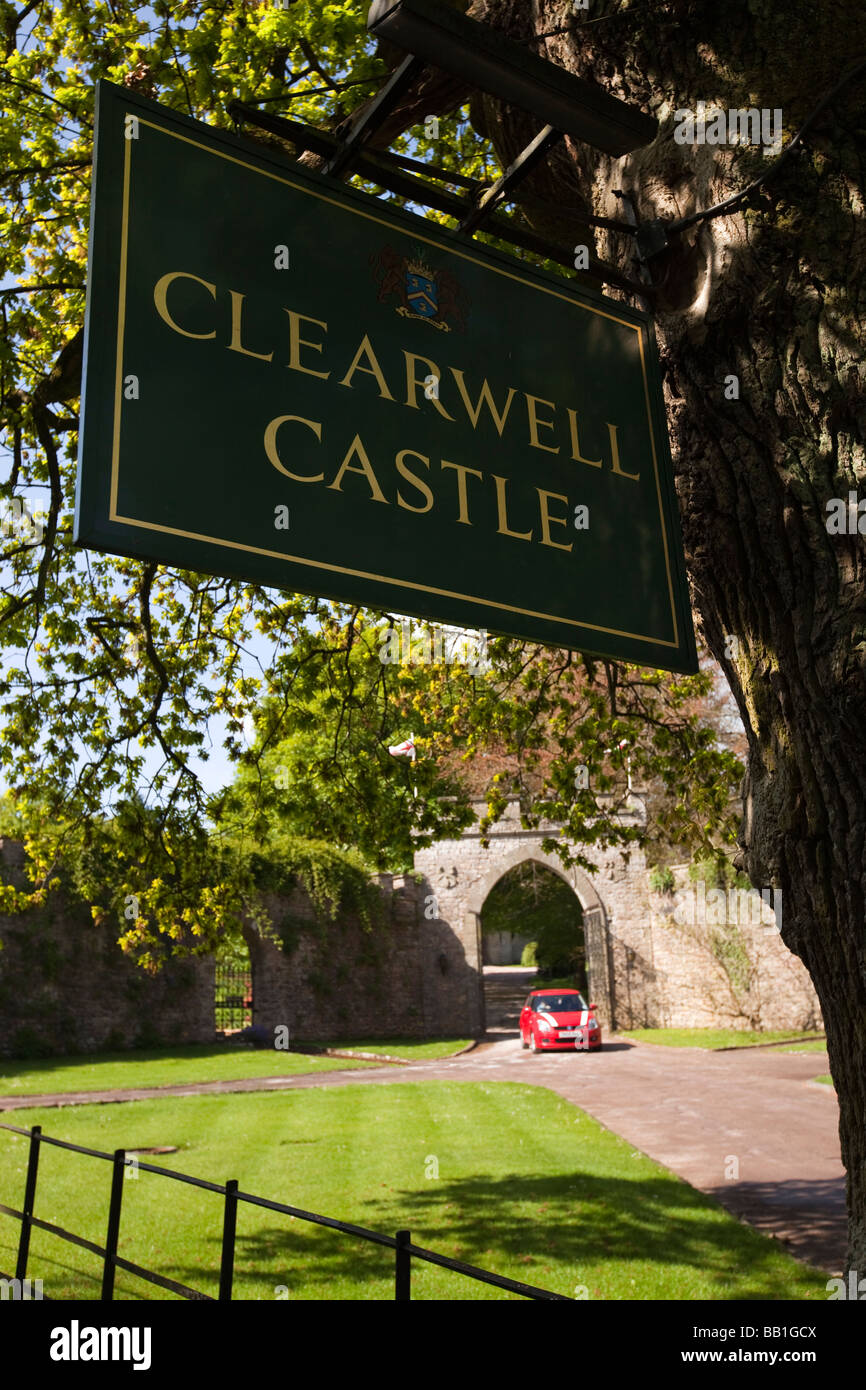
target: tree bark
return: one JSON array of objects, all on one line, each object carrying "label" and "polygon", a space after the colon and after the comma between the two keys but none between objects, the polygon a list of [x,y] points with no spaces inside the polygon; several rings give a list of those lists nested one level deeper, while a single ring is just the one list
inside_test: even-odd
[{"label": "tree bark", "polygon": [[[839,1097],[842,1154],[848,1176],[849,1267],[866,1274],[866,729],[864,541],[860,534],[828,535],[826,503],[864,485],[866,242],[863,202],[866,153],[866,73],[861,73],[826,107],[803,143],[745,208],[693,226],[656,265],[662,283],[655,312],[670,434],[694,607],[705,641],[726,672],[746,730],[749,748],[741,849],[753,885],[782,889],[782,940],[802,959],[814,981],[826,1023],[831,1070]],[[624,9],[613,0],[592,0],[589,11],[572,14],[571,0],[476,0],[471,14],[659,118],[662,132],[651,145],[615,162],[567,139],[527,183],[521,207],[533,226],[570,246],[578,241],[580,208],[622,218],[616,187],[632,193],[640,220],[686,217],[742,189],[773,162],[754,147],[674,143],[674,112],[698,106],[782,109],[785,143],[853,62],[866,56],[866,8],[857,0],[749,0],[723,6],[692,0]],[[538,121],[476,96],[472,118],[506,163],[535,132]],[[606,233],[597,252],[635,273],[627,238]],[[726,377],[739,378],[739,400],[725,398]]]}]

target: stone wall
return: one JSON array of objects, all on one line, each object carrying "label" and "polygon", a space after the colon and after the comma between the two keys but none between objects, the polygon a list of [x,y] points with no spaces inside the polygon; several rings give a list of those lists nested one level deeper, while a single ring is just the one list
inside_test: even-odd
[{"label": "stone wall", "polygon": [[478,971],[468,963],[463,945],[447,923],[429,917],[424,888],[413,879],[383,874],[377,877],[382,895],[382,919],[370,931],[350,915],[316,926],[314,912],[306,894],[299,890],[287,899],[272,897],[267,903],[272,922],[291,921],[294,925],[289,951],[251,929],[245,932],[253,969],[253,1022],[271,1032],[280,1025],[288,1028],[290,1041],[329,1041],[358,1038],[474,1036],[481,1030]]},{"label": "stone wall", "polygon": [[[214,960],[183,960],[170,963],[156,976],[145,975],[118,947],[119,926],[95,926],[87,905],[68,902],[61,893],[53,893],[45,906],[17,916],[0,916],[0,1057],[81,1053],[138,1046],[214,1040]],[[0,840],[0,862],[7,882],[24,883],[24,853],[20,843]]]},{"label": "stone wall", "polygon": [[[440,922],[460,941],[469,969],[482,975],[481,925],[483,904],[492,887],[506,872],[529,859],[547,866],[568,882],[583,906],[589,993],[606,1030],[642,1027],[722,1027],[793,1030],[821,1025],[816,993],[803,964],[784,946],[769,910],[765,922],[750,921],[740,899],[727,903],[721,928],[709,911],[694,914],[712,919],[683,926],[674,917],[676,897],[651,892],[644,853],[633,849],[625,861],[618,850],[583,849],[597,870],[564,869],[558,857],[541,851],[542,838],[559,833],[555,824],[528,831],[521,826],[519,804],[512,799],[500,821],[491,828],[486,849],[476,826],[466,830],[459,839],[442,841],[415,854],[415,868],[424,875],[423,893],[433,896]],[[644,815],[640,794],[634,794],[622,819],[639,823]],[[676,869],[678,892],[686,888],[685,865]],[[480,816],[486,807],[478,802],[476,812]]]},{"label": "stone wall", "polygon": [[770,905],[761,912],[759,896],[733,892],[714,894],[687,881],[686,866],[675,866],[676,890],[673,895],[652,894],[651,935],[653,975],[661,984],[654,1013],[659,1025],[677,1028],[702,1027],[760,1028],[764,1030],[810,1029],[823,1026],[815,989],[803,963],[783,943]]},{"label": "stone wall", "polygon": [[[320,925],[304,892],[268,903],[275,923],[291,923],[285,949],[251,929],[247,933],[253,973],[253,1022],[271,1031],[285,1025],[292,1041],[371,1037],[475,1037],[485,1031],[481,916],[486,896],[504,874],[529,858],[547,866],[569,882],[583,909],[590,996],[607,1031],[640,1027],[729,1027],[791,1030],[821,1025],[817,998],[805,968],[786,948],[772,920],[761,922],[698,911],[694,922],[678,920],[677,898],[651,892],[643,853],[634,849],[626,862],[617,851],[588,850],[598,871],[564,870],[558,857],[541,851],[541,839],[558,828],[522,829],[518,803],[511,802],[483,848],[477,827],[415,854],[416,877],[379,876],[382,920],[370,931],[351,915]],[[81,1052],[162,1043],[210,1041],[214,1038],[214,960],[183,960],[168,964],[155,978],[142,973],[116,944],[117,927],[95,927],[86,905],[69,903],[55,893],[45,907],[14,918],[0,917],[0,1056]],[[0,840],[0,856],[6,875],[23,876],[22,846]],[[643,809],[637,795],[625,816],[639,821]],[[676,869],[678,891],[686,887],[684,865]]]}]

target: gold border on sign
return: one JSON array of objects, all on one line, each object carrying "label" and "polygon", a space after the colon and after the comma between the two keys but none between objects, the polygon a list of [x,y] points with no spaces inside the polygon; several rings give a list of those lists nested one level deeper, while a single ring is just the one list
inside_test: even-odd
[{"label": "gold border on sign", "polygon": [[[417,240],[486,269],[637,332],[649,435],[674,635],[672,641],[518,607],[485,598],[287,554],[281,552],[124,516],[117,512],[122,391],[122,372],[128,256],[128,227],[132,140],[125,139],[119,277],[114,425],[111,458],[110,521],[200,541],[334,573],[383,583],[396,587],[456,599],[518,615],[535,617],[557,624],[648,642],[660,647],[679,648],[678,627],[653,426],[642,327],[596,306],[579,300],[546,284],[541,284],[456,247],[443,248],[439,241],[415,232]],[[272,172],[139,116],[139,124],[239,166],[364,219],[398,231],[390,221],[292,178]]]}]

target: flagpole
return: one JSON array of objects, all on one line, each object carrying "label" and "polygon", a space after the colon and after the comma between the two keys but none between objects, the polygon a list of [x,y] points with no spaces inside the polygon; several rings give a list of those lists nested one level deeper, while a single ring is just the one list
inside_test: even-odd
[{"label": "flagpole", "polygon": [[[397,745],[389,746],[388,751],[391,756],[409,756],[414,765],[417,757],[417,751],[415,745],[414,731],[408,739]],[[417,786],[413,782],[413,797],[416,801],[418,795]]]}]

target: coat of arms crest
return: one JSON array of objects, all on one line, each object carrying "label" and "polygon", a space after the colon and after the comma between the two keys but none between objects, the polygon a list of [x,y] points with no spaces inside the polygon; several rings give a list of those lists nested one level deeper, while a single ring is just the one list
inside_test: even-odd
[{"label": "coat of arms crest", "polygon": [[463,333],[469,305],[468,296],[454,274],[448,269],[433,270],[425,261],[424,252],[420,249],[411,257],[402,256],[389,245],[371,254],[370,261],[378,289],[378,300],[383,303],[395,297],[400,299],[395,311],[403,317],[424,321],[443,331],[449,331],[453,326]]}]

